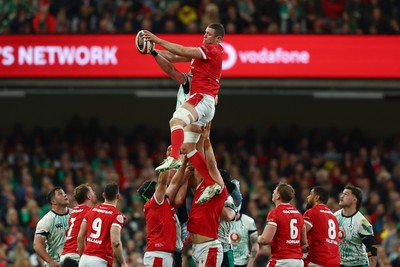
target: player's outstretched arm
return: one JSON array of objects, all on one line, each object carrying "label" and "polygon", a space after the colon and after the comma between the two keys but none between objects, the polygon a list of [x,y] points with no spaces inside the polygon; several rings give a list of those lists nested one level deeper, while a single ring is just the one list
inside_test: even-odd
[{"label": "player's outstretched arm", "polygon": [[172,63],[189,62],[193,59],[191,58],[183,57],[176,55],[172,53],[167,50],[163,50],[153,49],[154,50],[160,55],[170,62]]},{"label": "player's outstretched arm", "polygon": [[149,31],[145,30],[143,30],[144,34],[143,35],[144,38],[157,44],[158,44],[166,49],[170,52],[174,54],[182,57],[191,58],[196,58],[200,59],[204,57],[203,56],[199,49],[196,47],[186,47],[175,43],[169,42],[158,37]]},{"label": "player's outstretched arm", "polygon": [[122,244],[120,236],[121,236],[121,231],[120,227],[115,226],[111,226],[110,233],[111,242],[113,251],[115,256],[122,267],[127,267],[127,265],[124,258]]},{"label": "player's outstretched arm", "polygon": [[[187,157],[185,156],[182,162],[182,165],[172,178],[166,190],[166,194],[171,204],[172,205],[179,204],[175,201],[178,192],[184,182],[186,166],[187,164]],[[185,194],[186,196],[186,191]]]},{"label": "player's outstretched arm", "polygon": [[219,172],[215,157],[210,139],[210,136],[211,122],[206,125],[202,134],[204,139],[205,156],[209,172],[213,180],[222,187],[224,186],[224,182]]},{"label": "player's outstretched arm", "polygon": [[152,54],[158,64],[163,71],[171,78],[176,81],[180,84],[184,84],[186,82],[186,78],[184,74],[176,69],[173,64],[164,57],[161,53],[156,50],[153,50]]},{"label": "player's outstretched arm", "polygon": [[156,202],[161,205],[163,203],[167,188],[168,181],[169,171],[164,171],[159,174],[159,175],[156,189],[154,195]]}]

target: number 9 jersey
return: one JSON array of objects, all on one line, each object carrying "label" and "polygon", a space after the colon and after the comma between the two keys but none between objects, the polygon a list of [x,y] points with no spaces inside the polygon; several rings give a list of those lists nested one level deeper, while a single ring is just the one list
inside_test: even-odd
[{"label": "number 9 jersey", "polygon": [[86,245],[83,252],[84,255],[95,256],[103,259],[108,262],[108,266],[112,266],[113,260],[113,252],[111,244],[110,230],[112,226],[122,228],[124,221],[123,215],[119,212],[115,206],[103,203],[99,205],[88,211],[84,219],[87,224],[86,241]]}]

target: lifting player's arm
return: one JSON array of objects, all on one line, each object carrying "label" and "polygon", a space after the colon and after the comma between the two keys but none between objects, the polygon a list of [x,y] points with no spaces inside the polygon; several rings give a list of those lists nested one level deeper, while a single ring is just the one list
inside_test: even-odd
[{"label": "lifting player's arm", "polygon": [[204,138],[205,156],[209,173],[213,180],[223,188],[224,186],[224,182],[217,165],[215,157],[210,139],[210,136],[211,122],[206,125],[202,134]]},{"label": "lifting player's arm", "polygon": [[164,172],[160,172],[158,179],[157,186],[154,195],[155,200],[159,206],[160,205],[163,203],[166,194],[168,181],[169,172],[167,171],[162,171]]},{"label": "lifting player's arm", "polygon": [[186,196],[187,182],[187,180],[185,180],[185,173],[187,162],[187,157],[185,156],[183,160],[182,165],[172,178],[166,190],[166,195],[167,195],[170,202],[174,207],[178,207],[183,204],[184,201]]}]

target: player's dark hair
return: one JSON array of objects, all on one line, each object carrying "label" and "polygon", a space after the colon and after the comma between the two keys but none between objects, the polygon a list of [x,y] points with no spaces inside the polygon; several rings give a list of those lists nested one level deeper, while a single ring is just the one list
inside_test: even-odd
[{"label": "player's dark hair", "polygon": [[225,34],[225,30],[223,25],[218,23],[212,23],[208,25],[208,28],[214,29],[215,31],[215,36],[221,36],[223,38]]},{"label": "player's dark hair", "polygon": [[234,184],[232,183],[232,179],[230,175],[227,171],[223,169],[219,169],[220,174],[223,180],[229,194],[231,194],[234,189],[236,188]]},{"label": "player's dark hair", "polygon": [[157,182],[153,181],[147,180],[139,187],[137,191],[140,197],[146,202],[152,197],[154,193],[156,188]]},{"label": "player's dark hair", "polygon": [[276,189],[277,191],[280,195],[282,202],[287,203],[288,203],[294,198],[295,194],[295,192],[292,186],[286,183],[279,183]]},{"label": "player's dark hair", "polygon": [[87,194],[90,192],[90,188],[88,183],[85,183],[80,185],[74,189],[74,196],[78,204],[81,204],[85,202],[87,198]]},{"label": "player's dark hair", "polygon": [[346,185],[345,188],[346,189],[350,190],[354,196],[355,196],[357,200],[356,209],[359,210],[361,206],[362,202],[362,190],[358,187],[351,185]]},{"label": "player's dark hair", "polygon": [[119,192],[119,187],[117,183],[109,183],[111,184],[107,184],[104,190],[105,197],[107,201],[114,201],[116,198]]},{"label": "player's dark hair", "polygon": [[321,186],[316,186],[311,190],[313,190],[315,195],[318,195],[321,203],[326,204],[327,204],[329,198],[329,194],[328,190]]},{"label": "player's dark hair", "polygon": [[55,196],[56,192],[56,191],[61,190],[63,190],[62,187],[58,186],[55,186],[47,195],[47,202],[51,205],[52,203],[51,202]]}]

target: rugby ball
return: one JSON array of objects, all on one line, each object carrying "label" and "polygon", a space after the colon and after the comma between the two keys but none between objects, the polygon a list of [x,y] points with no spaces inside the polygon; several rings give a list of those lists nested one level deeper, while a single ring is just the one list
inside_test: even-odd
[{"label": "rugby ball", "polygon": [[143,38],[143,32],[142,30],[138,32],[136,36],[136,47],[138,51],[142,54],[150,54],[153,49],[154,43]]}]

